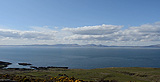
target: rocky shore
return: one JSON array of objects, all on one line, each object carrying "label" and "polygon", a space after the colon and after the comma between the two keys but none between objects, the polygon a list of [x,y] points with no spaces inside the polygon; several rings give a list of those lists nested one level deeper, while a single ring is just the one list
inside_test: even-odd
[{"label": "rocky shore", "polygon": [[[0,71],[0,82],[58,82],[62,81],[67,82],[160,82],[160,68],[154,68],[136,67],[114,67],[106,68],[88,69],[68,69],[68,67],[53,67],[55,66],[42,67],[30,66],[30,68],[1,68]],[[6,66],[5,67],[11,64],[10,62],[6,62],[0,61],[0,66],[2,67]],[[29,64],[28,62],[27,64]]]},{"label": "rocky shore", "polygon": [[8,67],[6,66],[13,64],[9,62],[0,61],[0,68],[3,68]]},{"label": "rocky shore", "polygon": [[18,63],[18,65],[26,66],[30,66],[30,68],[24,68],[26,67],[22,68],[7,68],[5,67],[9,67],[7,66],[13,64],[9,62],[0,61],[0,69],[5,69],[3,68],[7,69],[18,70],[47,70],[52,68],[55,69],[53,68],[58,69],[56,68],[64,69],[68,69],[68,67],[57,67],[53,66],[41,67],[32,66],[32,64],[30,63]]},{"label": "rocky shore", "polygon": [[20,65],[26,66],[29,65],[33,65],[29,63],[17,63]]}]

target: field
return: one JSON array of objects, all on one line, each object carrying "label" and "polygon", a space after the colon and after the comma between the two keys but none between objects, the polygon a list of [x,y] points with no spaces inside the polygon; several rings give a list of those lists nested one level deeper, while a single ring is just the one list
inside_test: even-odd
[{"label": "field", "polygon": [[160,68],[149,68],[131,67],[117,67],[119,68],[114,67],[112,68],[106,68],[88,69],[55,69],[41,70],[23,70],[5,69],[1,69],[0,72],[1,75],[5,74],[12,75],[20,76],[24,76],[28,78],[43,79],[47,80],[53,77],[63,76],[64,75],[70,77],[74,77],[74,78],[86,81],[100,81],[111,80],[115,80],[119,82],[130,82],[128,81],[135,82],[160,82]]}]

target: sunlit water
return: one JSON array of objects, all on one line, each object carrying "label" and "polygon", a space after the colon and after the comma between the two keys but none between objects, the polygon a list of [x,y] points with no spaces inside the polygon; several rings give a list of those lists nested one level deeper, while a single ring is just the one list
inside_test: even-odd
[{"label": "sunlit water", "polygon": [[123,48],[117,47],[119,48],[113,47],[109,47],[85,48],[80,48],[76,47],[64,48],[49,47],[43,46],[39,47],[33,46],[1,46],[0,49],[0,60],[3,61],[7,61],[13,63],[13,64],[8,67],[24,67],[17,64],[20,62],[24,62],[31,63],[35,66],[59,66],[61,67],[66,66],[72,69],[72,68],[76,68],[89,69],[96,68],[115,67],[160,67],[160,48]]}]

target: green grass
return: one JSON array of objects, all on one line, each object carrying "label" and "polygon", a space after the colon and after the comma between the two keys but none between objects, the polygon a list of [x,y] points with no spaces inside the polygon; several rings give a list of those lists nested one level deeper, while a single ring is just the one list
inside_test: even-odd
[{"label": "green grass", "polygon": [[[42,78],[55,77],[59,75],[57,74],[65,74],[69,76],[70,77],[74,76],[73,77],[88,81],[98,81],[102,79],[109,80],[118,80],[120,82],[137,81],[135,82],[160,82],[160,68],[147,68],[131,67],[123,67],[119,68],[108,68],[92,69],[65,69],[67,70],[61,69],[57,69],[41,70],[37,70],[23,71],[15,70],[17,71],[4,70],[0,70],[0,73],[14,74],[16,75],[32,77],[37,78]],[[134,75],[129,75],[132,74]]]}]

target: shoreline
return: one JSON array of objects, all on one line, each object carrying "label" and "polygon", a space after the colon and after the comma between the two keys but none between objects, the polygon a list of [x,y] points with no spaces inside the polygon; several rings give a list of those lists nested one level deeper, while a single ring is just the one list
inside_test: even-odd
[{"label": "shoreline", "polygon": [[[85,68],[70,68],[66,66],[40,66],[40,67],[32,65],[31,63],[23,63],[25,62],[21,63],[19,63],[21,62],[17,63],[17,67],[8,67],[8,66],[13,64],[14,63],[4,61],[0,61],[0,69],[36,69],[34,70],[43,69],[56,68],[69,69],[83,69]],[[98,69],[111,68],[160,68],[160,67],[104,67],[102,68],[90,68],[93,69]],[[18,66],[22,66],[23,67],[18,67]],[[88,70],[90,69],[85,69],[87,70]]]},{"label": "shoreline", "polygon": [[[67,78],[71,80],[71,78],[76,78],[72,81],[74,82],[80,80],[82,80],[79,82],[113,82],[132,82],[136,81],[137,82],[160,82],[160,68],[146,67],[111,67],[103,68],[85,69],[68,69],[68,67],[54,67],[50,66],[46,67],[34,67],[34,66],[32,67],[37,69],[27,68],[4,68],[0,69],[0,81],[3,80],[9,79],[9,80],[17,82],[17,80],[24,80],[24,78],[31,81],[32,80],[37,80],[49,82],[49,81],[54,80],[58,81],[59,80],[64,80],[61,78]],[[16,77],[22,77],[23,78],[15,79],[16,80],[12,79]],[[7,63],[10,64],[9,62],[2,62],[1,60],[1,64]],[[4,77],[5,75],[5,79]]]},{"label": "shoreline", "polygon": [[58,66],[42,66],[38,67],[33,65],[30,63],[16,63],[20,65],[18,66],[24,66],[22,67],[8,67],[8,66],[13,64],[10,62],[0,61],[0,69],[8,69],[21,70],[42,70],[55,69],[72,69],[70,70],[78,69],[87,70],[100,69],[113,68],[148,68],[159,69],[160,67],[111,67],[97,68],[86,69],[80,68],[71,68],[64,66],[60,67],[62,66],[58,67],[60,66],[56,67]]},{"label": "shoreline", "polygon": [[13,64],[9,62],[0,61],[0,68],[1,68],[9,67],[7,66]]}]

